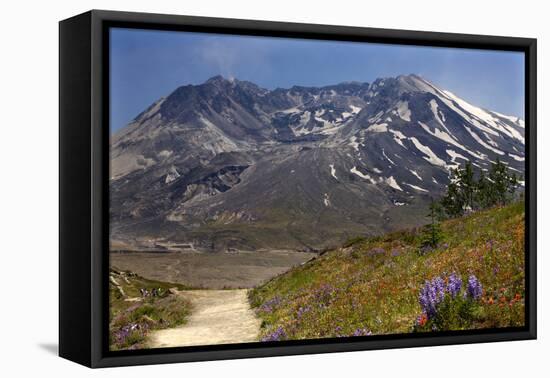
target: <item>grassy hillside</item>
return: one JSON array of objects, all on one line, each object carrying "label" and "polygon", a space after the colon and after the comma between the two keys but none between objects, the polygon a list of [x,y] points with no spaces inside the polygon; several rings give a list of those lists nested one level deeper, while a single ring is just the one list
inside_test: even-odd
[{"label": "grassy hillside", "polygon": [[[393,233],[374,238],[352,240],[342,248],[328,251],[319,257],[272,280],[252,291],[249,299],[262,321],[262,340],[277,340],[376,334],[403,333],[436,329],[424,327],[423,312],[418,297],[427,280],[442,277],[446,286],[452,273],[463,282],[461,294],[446,307],[445,317],[461,321],[438,323],[438,329],[462,329],[519,326],[524,324],[524,204],[520,202],[504,207],[494,208],[444,222],[442,228],[445,237],[438,247],[425,253],[419,252],[420,232],[416,229]],[[466,297],[468,281],[473,274],[483,286],[482,295],[471,301]]]},{"label": "grassy hillside", "polygon": [[109,277],[110,297],[110,350],[133,349],[146,347],[145,342],[148,332],[152,330],[173,327],[184,324],[190,312],[190,304],[180,296],[174,294],[173,289],[183,290],[187,288],[183,285],[163,282],[146,279],[134,273],[111,268]]}]

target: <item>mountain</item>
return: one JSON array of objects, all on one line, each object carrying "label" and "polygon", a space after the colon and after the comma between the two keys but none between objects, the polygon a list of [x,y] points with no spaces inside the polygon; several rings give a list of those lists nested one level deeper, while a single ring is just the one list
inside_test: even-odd
[{"label": "mountain", "polygon": [[337,244],[351,236],[370,235],[425,223],[425,210],[431,196],[440,196],[449,180],[449,170],[467,160],[480,169],[486,169],[498,158],[519,174],[524,172],[524,124],[522,120],[477,107],[415,75],[378,79],[371,83],[348,82],[330,86],[264,89],[250,82],[216,76],[199,85],[184,85],[153,104],[111,138],[111,240],[128,249],[196,249],[201,250],[318,249]]}]

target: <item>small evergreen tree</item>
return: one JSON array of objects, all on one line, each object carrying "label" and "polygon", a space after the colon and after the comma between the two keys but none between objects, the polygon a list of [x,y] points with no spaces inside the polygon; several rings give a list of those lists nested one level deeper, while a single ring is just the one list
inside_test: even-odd
[{"label": "small evergreen tree", "polygon": [[421,247],[427,247],[436,248],[437,246],[443,238],[443,235],[439,221],[440,222],[443,211],[441,205],[432,198],[431,203],[429,209],[429,214],[427,215],[430,219],[430,223],[426,225],[422,228],[421,243]]},{"label": "small evergreen tree", "polygon": [[470,211],[474,210],[474,202],[476,187],[476,183],[474,177],[474,173],[472,164],[470,161],[466,161],[464,169],[458,170],[458,187],[462,193],[463,201],[463,206],[465,211]]},{"label": "small evergreen tree", "polygon": [[476,209],[483,209],[491,206],[492,196],[493,198],[492,190],[492,186],[485,173],[483,170],[481,170],[476,184],[475,199]]},{"label": "small evergreen tree", "polygon": [[516,174],[509,174],[507,166],[497,158],[495,163],[492,163],[489,175],[490,185],[491,189],[489,195],[489,206],[498,205],[503,205],[507,204],[513,195],[518,185],[518,180]]},{"label": "small evergreen tree", "polygon": [[446,195],[441,199],[441,204],[443,207],[445,212],[448,216],[452,218],[462,216],[464,213],[465,202],[465,198],[460,186],[460,180],[461,174],[459,168],[451,169],[450,178],[450,182],[447,187]]}]

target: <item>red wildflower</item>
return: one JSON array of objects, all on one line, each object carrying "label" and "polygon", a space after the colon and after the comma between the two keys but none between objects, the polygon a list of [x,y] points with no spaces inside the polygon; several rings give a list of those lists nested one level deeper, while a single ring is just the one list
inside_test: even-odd
[{"label": "red wildflower", "polygon": [[418,323],[420,326],[424,326],[426,323],[428,319],[427,320],[427,315],[424,313],[423,312],[419,319]]}]

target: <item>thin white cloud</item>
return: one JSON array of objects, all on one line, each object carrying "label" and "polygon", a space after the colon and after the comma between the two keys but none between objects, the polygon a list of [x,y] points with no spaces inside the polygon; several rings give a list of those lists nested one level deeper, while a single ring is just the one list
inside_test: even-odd
[{"label": "thin white cloud", "polygon": [[254,66],[256,71],[260,70],[266,73],[271,73],[271,64],[269,58],[270,49],[260,40],[255,38],[239,37],[239,39],[215,36],[207,39],[197,47],[197,55],[203,59],[205,65],[209,65],[221,75],[228,78],[239,77],[244,73],[242,69],[246,63],[247,70]]}]

